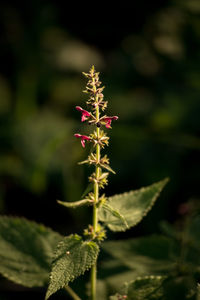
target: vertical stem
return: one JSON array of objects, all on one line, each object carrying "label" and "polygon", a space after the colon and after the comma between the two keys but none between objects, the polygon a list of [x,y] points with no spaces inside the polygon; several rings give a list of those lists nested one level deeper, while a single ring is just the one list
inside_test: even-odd
[{"label": "vertical stem", "polygon": [[[97,181],[94,184],[94,200],[95,200],[93,208],[93,227],[95,233],[97,231],[98,223],[98,210],[97,205],[99,198],[99,185]],[[98,163],[100,160],[100,147],[98,143],[96,146],[96,157]],[[95,169],[96,177],[97,178],[99,178],[100,168],[99,166],[96,166],[96,171]],[[97,106],[96,113],[97,119],[99,119],[99,109]],[[99,130],[98,126],[96,130],[97,132],[97,138],[99,138]]]},{"label": "vertical stem", "polygon": [[96,263],[92,266],[91,271],[91,300],[96,300],[96,275],[97,267]]},{"label": "vertical stem", "polygon": [[[97,181],[95,181],[94,186],[94,196],[93,215],[93,227],[94,233],[97,231],[98,227],[98,209],[97,205],[99,200],[99,185]],[[91,273],[91,300],[96,300],[96,291],[97,271],[97,263],[96,263],[92,266]],[[100,146],[98,143],[96,146],[96,157],[98,163],[100,160]],[[100,172],[100,168],[97,164],[96,166],[96,171],[95,169],[96,178],[99,178]],[[98,122],[99,118],[99,107],[97,104],[96,109],[96,119]],[[100,130],[98,126],[96,129],[97,137],[98,140],[99,136]],[[94,85],[94,90],[96,90],[96,88]]]}]

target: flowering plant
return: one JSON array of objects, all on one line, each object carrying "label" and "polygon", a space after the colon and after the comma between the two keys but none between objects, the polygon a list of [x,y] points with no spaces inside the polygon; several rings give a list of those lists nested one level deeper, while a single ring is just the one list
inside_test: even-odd
[{"label": "flowering plant", "polygon": [[[109,172],[115,173],[109,165],[109,159],[107,155],[101,156],[101,150],[108,145],[109,138],[102,128],[104,127],[110,130],[112,121],[118,120],[118,116],[112,116],[102,115],[107,107],[108,102],[104,100],[103,87],[101,87],[101,83],[99,79],[99,73],[95,71],[94,65],[88,73],[83,72],[83,74],[88,80],[84,92],[90,95],[86,103],[90,107],[90,111],[86,110],[79,106],[76,106],[76,110],[81,112],[81,122],[88,122],[88,124],[94,125],[95,129],[89,136],[78,133],[73,135],[81,140],[82,147],[85,147],[86,141],[93,144],[92,150],[87,159],[79,163],[92,165],[96,168],[89,178],[89,180],[93,185],[93,192],[89,192],[83,199],[76,202],[67,202],[57,201],[62,205],[69,207],[76,207],[87,204],[93,206],[92,226],[91,224],[84,231],[84,235],[85,243],[93,249],[84,252],[84,257],[90,257],[87,264],[81,267],[82,271],[91,266],[90,296],[92,300],[97,299],[96,291],[97,287],[97,257],[99,250],[100,243],[106,238],[106,233],[105,226],[114,231],[123,231],[137,224],[152,206],[168,179],[166,179],[142,190],[135,192],[130,192],[126,194],[115,196],[109,199],[104,194],[100,196],[100,189],[103,189],[108,183],[108,178]],[[58,289],[57,284],[57,277],[58,261],[53,265],[52,274],[46,298],[47,298]],[[70,280],[63,277],[64,283],[58,287],[65,287]],[[130,215],[128,206],[130,206],[130,212],[132,204],[137,210]],[[121,295],[116,299],[125,299],[127,295]],[[68,251],[68,261],[71,251]],[[73,240],[74,236],[69,239]],[[141,201],[144,201],[143,206]],[[68,240],[65,247],[69,242]]]},{"label": "flowering plant", "polygon": [[[25,220],[26,219],[4,217],[0,218],[0,239],[3,246],[0,246],[0,256],[5,258],[0,264],[0,273],[4,276],[13,281],[29,287],[40,286],[44,286],[48,282],[48,287],[45,300],[64,287],[74,300],[80,300],[80,297],[68,284],[91,268],[89,295],[90,300],[103,299],[108,298],[108,293],[101,297],[101,288],[99,289],[100,281],[97,281],[97,260],[101,246],[108,252],[116,246],[108,247],[109,242],[102,243],[106,237],[106,230],[108,229],[114,232],[122,232],[138,224],[149,211],[152,207],[168,180],[167,178],[144,188],[135,191],[131,191],[118,195],[107,197],[99,192],[108,184],[108,178],[109,172],[116,174],[110,166],[108,155],[102,155],[102,151],[108,144],[109,138],[104,130],[110,130],[112,122],[118,120],[118,116],[108,116],[104,113],[108,103],[104,99],[103,88],[99,79],[99,74],[93,66],[88,73],[83,73],[88,80],[84,92],[89,95],[86,103],[89,108],[88,110],[76,105],[76,110],[81,113],[81,122],[86,122],[94,127],[94,131],[89,135],[75,133],[74,136],[79,139],[83,148],[85,148],[87,143],[92,143],[91,151],[86,159],[79,164],[87,164],[95,169],[89,177],[89,181],[92,185],[92,191],[85,195],[84,198],[74,202],[65,202],[58,200],[57,203],[68,208],[72,207],[76,208],[82,205],[87,205],[92,206],[91,224],[83,230],[83,235],[72,234],[68,236],[63,236],[41,225]],[[142,280],[136,278],[134,273],[133,279],[136,279],[127,284],[122,293],[117,286],[116,290],[116,294],[109,298],[113,300],[128,299],[147,299],[149,291],[145,292],[146,286],[151,285],[157,294],[158,287],[164,282],[165,277],[159,276],[142,277]],[[134,290],[140,288],[145,297],[137,296]],[[23,253],[22,257],[19,250],[19,248]],[[11,259],[15,256],[17,260]],[[138,270],[137,275],[141,275]]]}]

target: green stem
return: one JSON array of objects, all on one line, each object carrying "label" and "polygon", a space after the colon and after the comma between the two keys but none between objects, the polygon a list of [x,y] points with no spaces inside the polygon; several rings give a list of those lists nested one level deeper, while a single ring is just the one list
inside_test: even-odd
[{"label": "green stem", "polygon": [[[98,206],[97,206],[99,199],[99,186],[98,181],[95,181],[94,186],[94,196],[93,215],[93,227],[94,233],[96,233],[98,229]],[[95,262],[96,263],[92,266],[91,273],[91,300],[96,300],[96,291],[97,273],[97,263]],[[96,146],[96,157],[97,161],[100,161],[100,146],[98,143]],[[100,167],[98,166],[96,166],[95,175],[96,173],[96,178],[99,178],[100,172]],[[99,118],[99,108],[97,104],[96,109],[96,119],[98,122]],[[97,134],[97,139],[99,138],[100,130],[97,126],[96,130]]]},{"label": "green stem", "polygon": [[81,299],[69,286],[65,286],[65,289],[72,298],[72,299],[77,300],[81,300]]},{"label": "green stem", "polygon": [[91,271],[91,299],[94,300],[96,299],[96,281],[97,267],[96,263],[92,266]]},{"label": "green stem", "polygon": [[[98,209],[97,205],[99,198],[99,185],[97,181],[94,184],[94,198],[93,215],[93,226],[94,232],[96,232],[98,228]],[[100,148],[99,144],[97,144],[96,149],[96,157],[97,161],[100,161]],[[99,178],[100,168],[99,166],[96,166],[95,175],[96,173],[96,178]],[[97,128],[97,139],[99,136],[99,128]]]}]

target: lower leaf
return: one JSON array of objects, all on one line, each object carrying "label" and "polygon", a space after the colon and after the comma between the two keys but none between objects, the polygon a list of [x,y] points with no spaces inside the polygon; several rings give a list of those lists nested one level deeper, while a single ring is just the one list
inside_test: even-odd
[{"label": "lower leaf", "polygon": [[152,300],[159,300],[163,299],[164,292],[163,289],[163,283],[165,279],[166,281],[166,277],[162,276],[147,276],[145,277],[141,277],[131,282],[126,284],[127,293],[127,299],[132,300],[147,300],[145,299]]},{"label": "lower leaf", "polygon": [[50,277],[50,281],[48,289],[46,295],[46,300],[53,294],[60,289],[65,287],[69,282],[74,280],[74,279],[82,274],[87,270],[91,268],[91,267],[96,261],[99,251],[99,246],[95,242],[89,241],[83,241],[81,237],[77,235],[71,235],[66,237],[58,244],[53,260],[52,269]]},{"label": "lower leaf", "polygon": [[47,284],[54,250],[57,244],[63,238],[60,234],[40,224],[26,220],[27,219],[14,217],[0,216],[0,274],[16,283],[29,287],[35,287],[44,286]]}]

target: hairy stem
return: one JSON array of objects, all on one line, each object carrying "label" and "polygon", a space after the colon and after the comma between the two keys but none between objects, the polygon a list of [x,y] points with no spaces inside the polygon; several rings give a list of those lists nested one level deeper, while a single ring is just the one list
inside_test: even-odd
[{"label": "hairy stem", "polygon": [[92,266],[91,271],[91,299],[94,300],[96,299],[96,279],[97,267],[96,263]]},{"label": "hairy stem", "polygon": [[[94,196],[93,215],[93,227],[94,233],[96,233],[98,228],[98,204],[97,206],[99,199],[99,184],[97,180],[94,183]],[[97,271],[97,263],[96,263],[92,266],[91,273],[91,298],[92,300],[96,300],[96,291]],[[100,146],[98,143],[96,146],[96,157],[98,163],[100,160]],[[100,170],[100,168],[97,164],[96,167],[96,171],[95,169],[96,179],[99,178]],[[97,104],[96,109],[96,119],[98,122],[99,118],[99,108]],[[98,140],[99,136],[100,130],[98,126],[96,129],[97,137]],[[95,89],[96,89],[95,85],[94,88]]]},{"label": "hairy stem", "polygon": [[[99,185],[97,181],[94,184],[94,199],[93,214],[93,226],[94,232],[96,232],[98,227],[98,209],[97,205],[99,198]],[[100,147],[97,143],[96,150],[96,155],[97,161],[100,161]],[[97,178],[99,178],[100,168],[99,166],[96,166],[96,171],[95,169],[96,177]],[[99,128],[97,128],[97,137],[99,137]]]},{"label": "hairy stem", "polygon": [[72,298],[72,299],[77,300],[81,300],[81,299],[69,286],[65,286],[65,289]]}]

